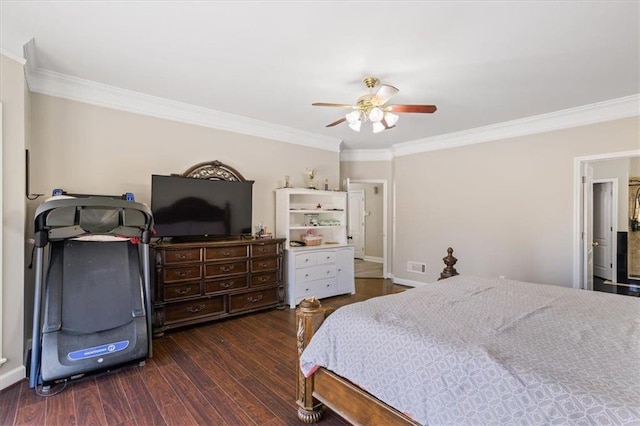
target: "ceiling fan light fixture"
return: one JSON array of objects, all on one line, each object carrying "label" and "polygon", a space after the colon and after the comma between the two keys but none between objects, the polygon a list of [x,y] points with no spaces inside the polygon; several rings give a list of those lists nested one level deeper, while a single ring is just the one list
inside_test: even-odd
[{"label": "ceiling fan light fixture", "polygon": [[355,110],[345,115],[345,117],[349,124],[354,124],[361,121],[361,113],[359,110]]},{"label": "ceiling fan light fixture", "polygon": [[383,131],[386,127],[379,121],[377,122],[373,122],[372,125],[373,133],[379,133]]},{"label": "ceiling fan light fixture", "polygon": [[381,108],[375,107],[370,110],[368,117],[371,122],[376,123],[380,122],[384,117],[384,113]]},{"label": "ceiling fan light fixture", "polygon": [[386,122],[388,127],[392,127],[398,122],[399,116],[390,112],[386,112],[384,115],[384,118]]},{"label": "ceiling fan light fixture", "polygon": [[353,130],[357,132],[359,132],[361,127],[362,122],[359,120],[356,121],[352,123],[349,123],[349,127]]}]

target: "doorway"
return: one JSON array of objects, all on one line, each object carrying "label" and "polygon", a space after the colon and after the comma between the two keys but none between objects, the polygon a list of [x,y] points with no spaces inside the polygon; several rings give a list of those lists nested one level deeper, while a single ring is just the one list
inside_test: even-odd
[{"label": "doorway", "polygon": [[[626,161],[629,165],[631,158],[640,157],[640,151],[635,150],[615,153],[601,154],[574,158],[574,197],[573,270],[573,288],[593,290],[594,264],[594,247],[597,247],[593,234],[594,228],[593,224],[594,214],[593,206],[594,200],[593,188],[599,183],[614,181],[613,187],[617,189],[617,182],[623,180],[626,188],[629,169],[620,170],[619,166],[606,174],[613,175],[620,173],[618,178],[598,178],[597,173],[594,178],[593,165],[614,164],[618,161]],[[617,234],[618,228],[623,231],[627,231],[626,220],[622,223],[616,220],[621,210],[617,210],[617,214],[612,214],[612,222],[613,232]],[[612,281],[616,280],[616,256],[612,254],[613,272]],[[616,244],[618,238],[613,238],[612,245]],[[616,204],[614,199],[611,204]],[[617,198],[614,193],[613,198]]]},{"label": "doorway", "polygon": [[[356,274],[358,278],[358,270],[367,277],[375,276],[381,278],[388,277],[387,232],[388,210],[388,202],[387,181],[380,179],[348,179],[344,183],[350,202],[348,206],[348,214],[350,218],[355,214],[354,220],[359,226],[348,226],[349,241],[356,243],[353,232],[360,233],[359,238],[362,243],[362,255],[356,255]],[[360,190],[365,197],[361,203],[359,194]]]}]

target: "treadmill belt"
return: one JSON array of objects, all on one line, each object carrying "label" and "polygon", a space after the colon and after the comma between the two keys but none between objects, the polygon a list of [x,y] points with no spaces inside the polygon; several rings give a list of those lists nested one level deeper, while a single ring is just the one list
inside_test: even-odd
[{"label": "treadmill belt", "polygon": [[136,246],[127,241],[112,241],[106,242],[67,240],[64,245],[62,276],[62,304],[61,308],[62,330],[71,333],[91,333],[116,328],[133,321],[133,308],[141,302],[132,300],[132,294],[136,294],[132,287],[139,289],[140,284],[138,251]]}]

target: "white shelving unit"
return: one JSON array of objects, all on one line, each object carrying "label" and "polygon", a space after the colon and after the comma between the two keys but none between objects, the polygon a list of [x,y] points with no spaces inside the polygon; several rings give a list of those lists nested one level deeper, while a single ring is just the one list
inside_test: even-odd
[{"label": "white shelving unit", "polygon": [[[347,243],[347,193],[340,191],[329,191],[295,188],[276,189],[276,224],[275,235],[279,238],[285,238],[285,282],[287,303],[293,308],[304,298],[313,296],[320,298],[349,293],[355,293],[353,246]],[[309,245],[297,247],[291,246],[291,241],[301,241],[303,235],[312,233],[322,238],[321,245]]]}]

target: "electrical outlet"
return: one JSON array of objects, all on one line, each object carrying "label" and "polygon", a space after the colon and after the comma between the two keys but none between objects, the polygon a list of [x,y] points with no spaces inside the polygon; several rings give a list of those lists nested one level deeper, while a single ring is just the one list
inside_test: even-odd
[{"label": "electrical outlet", "polygon": [[426,264],[417,262],[408,261],[407,264],[407,271],[417,273],[426,274]]}]

